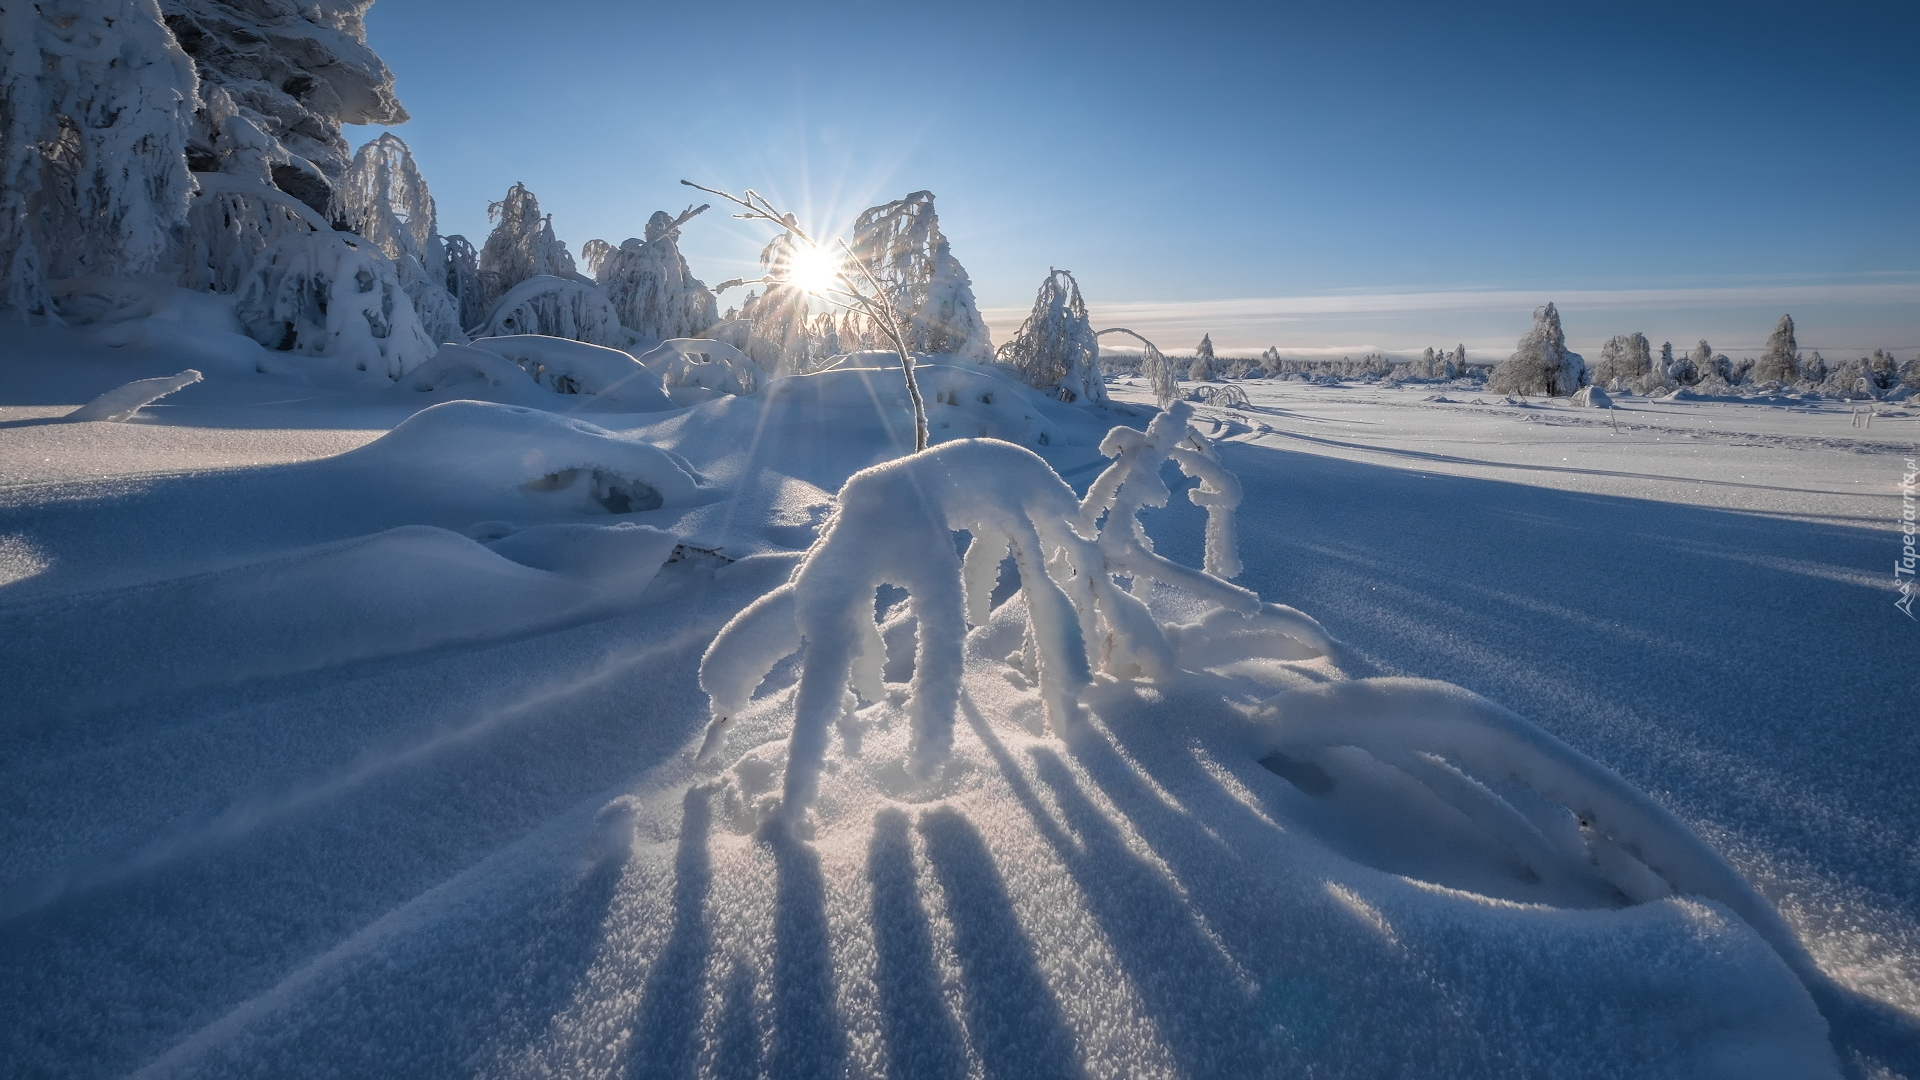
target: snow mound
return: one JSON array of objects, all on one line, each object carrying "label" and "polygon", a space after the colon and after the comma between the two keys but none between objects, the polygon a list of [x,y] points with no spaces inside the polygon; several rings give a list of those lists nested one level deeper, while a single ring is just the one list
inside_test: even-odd
[{"label": "snow mound", "polygon": [[1605,408],[1611,407],[1613,403],[1609,394],[1598,385],[1589,385],[1574,393],[1571,398],[1572,405],[1582,407]]},{"label": "snow mound", "polygon": [[331,460],[338,467],[379,473],[407,486],[418,486],[436,500],[459,502],[518,495],[550,510],[574,514],[627,514],[660,508],[694,505],[710,497],[707,485],[684,459],[645,442],[624,438],[592,424],[527,407],[471,401],[450,401],[422,410],[370,444]]},{"label": "snow mound", "polygon": [[588,395],[609,406],[625,411],[657,411],[674,407],[663,386],[661,376],[624,351],[566,338],[531,334],[475,338],[473,348],[496,354],[519,366],[542,386],[560,395]]},{"label": "snow mound", "polygon": [[754,393],[764,380],[764,371],[746,355],[727,343],[711,339],[671,338],[639,356],[638,363],[655,374],[665,387],[688,387],[708,390],[717,394],[738,396]]},{"label": "snow mound", "polygon": [[161,398],[202,380],[200,371],[189,369],[172,376],[135,380],[102,394],[68,415],[66,419],[73,422],[92,421],[121,422],[129,419],[141,408]]}]

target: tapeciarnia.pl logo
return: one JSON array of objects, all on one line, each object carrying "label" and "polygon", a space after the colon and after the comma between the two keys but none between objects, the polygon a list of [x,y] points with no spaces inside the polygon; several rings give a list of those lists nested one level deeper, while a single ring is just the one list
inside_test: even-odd
[{"label": "tapeciarnia.pl logo", "polygon": [[1903,546],[1901,556],[1895,563],[1895,580],[1900,596],[1894,605],[1911,619],[1920,620],[1914,613],[1916,558],[1916,479],[1920,477],[1920,467],[1916,467],[1916,458],[1907,458],[1901,480],[1901,533]]}]

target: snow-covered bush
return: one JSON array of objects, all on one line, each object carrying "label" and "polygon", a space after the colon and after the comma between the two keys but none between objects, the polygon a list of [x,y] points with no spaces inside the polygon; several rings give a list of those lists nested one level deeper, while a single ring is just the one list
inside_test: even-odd
[{"label": "snow-covered bush", "polygon": [[196,67],[203,91],[189,151],[195,171],[219,171],[250,177],[264,166],[267,180],[320,213],[327,212],[333,192],[349,165],[349,147],[341,132],[341,124],[401,124],[409,118],[395,96],[390,70],[365,44],[364,14],[373,0],[161,0],[167,24]]},{"label": "snow-covered bush", "polygon": [[1218,361],[1209,335],[1203,334],[1203,339],[1196,348],[1194,356],[1189,365],[1187,377],[1190,381],[1209,381],[1217,374]]},{"label": "snow-covered bush", "polygon": [[[967,272],[952,255],[950,244],[940,230],[931,191],[915,191],[903,199],[864,210],[855,221],[850,247],[903,320],[908,348],[918,352],[949,354],[971,362],[990,363],[994,352],[985,322],[979,313]],[[846,350],[888,348],[884,333],[868,319],[854,316],[842,347]]]},{"label": "snow-covered bush", "polygon": [[675,338],[666,340],[637,358],[638,362],[656,375],[665,387],[697,387],[729,395],[744,395],[754,393],[760,385],[762,370],[744,353],[726,343],[709,339]]},{"label": "snow-covered bush", "polygon": [[614,249],[613,245],[604,239],[595,238],[587,241],[582,245],[580,263],[587,275],[597,279],[600,269],[606,258]]},{"label": "snow-covered bush", "polygon": [[712,292],[692,274],[677,246],[680,226],[700,210],[690,210],[677,218],[663,211],[655,212],[647,224],[645,240],[631,238],[601,254],[593,274],[623,324],[641,339],[656,341],[693,336],[709,329],[717,320],[717,302]]},{"label": "snow-covered bush", "polygon": [[574,278],[540,275],[523,280],[502,296],[475,329],[475,337],[538,335],[563,338],[622,349],[632,341],[631,332],[621,325],[611,303],[598,289]]},{"label": "snow-covered bush", "polygon": [[1068,402],[1083,400],[1091,404],[1104,404],[1107,399],[1099,361],[1099,349],[1077,284],[1068,271],[1052,270],[1038,291],[1032,311],[1016,333],[998,352],[998,361],[1012,368],[1021,381]]},{"label": "snow-covered bush", "polygon": [[0,7],[0,302],[17,319],[59,320],[46,282],[69,277],[145,275],[161,270],[176,255],[193,185],[186,162],[187,131],[197,91],[193,67],[164,24],[153,0],[43,0]]},{"label": "snow-covered bush", "polygon": [[237,291],[264,253],[288,238],[332,231],[326,219],[302,202],[276,188],[222,172],[195,174],[201,189],[189,207],[181,285],[193,289],[225,293]]},{"label": "snow-covered bush", "polygon": [[515,183],[500,201],[489,204],[488,213],[494,227],[480,250],[477,267],[486,306],[490,309],[520,284],[537,275],[585,281],[577,275],[574,262],[565,245],[553,233],[550,215],[542,215],[536,198],[522,183]]},{"label": "snow-covered bush", "polygon": [[784,231],[777,233],[763,249],[759,257],[765,291],[757,295],[749,294],[739,314],[746,333],[739,347],[766,372],[792,375],[805,370],[810,352],[810,294],[803,288],[791,283],[795,254],[801,247],[793,234]]},{"label": "snow-covered bush", "polygon": [[456,299],[460,326],[464,329],[478,326],[485,318],[488,308],[484,288],[478,271],[478,252],[464,235],[454,234],[444,238],[445,250],[445,274],[444,287]]},{"label": "snow-covered bush", "polygon": [[1586,368],[1582,357],[1566,348],[1564,334],[1555,304],[1548,303],[1534,312],[1534,326],[1520,340],[1513,355],[1497,367],[1490,378],[1488,388],[1491,392],[1527,395],[1568,396],[1586,382]]},{"label": "snow-covered bush", "polygon": [[1794,323],[1790,315],[1783,315],[1770,336],[1764,353],[1754,364],[1751,374],[1751,381],[1792,383],[1797,378],[1799,362]]},{"label": "snow-covered bush", "polygon": [[435,353],[435,345],[422,328],[399,281],[393,262],[369,242],[347,233],[318,232],[286,236],[264,253],[239,287],[235,312],[248,335],[269,349],[338,360],[340,367],[394,380]]},{"label": "snow-covered bush", "polygon": [[387,132],[361,147],[335,189],[332,216],[353,232],[378,244],[395,262],[399,277],[427,334],[437,342],[463,339],[458,300],[447,288],[446,246],[437,229],[434,202],[405,142]]},{"label": "snow-covered bush", "polygon": [[[913,734],[909,767],[917,776],[931,775],[950,750],[968,624],[985,625],[1001,562],[1010,554],[1019,568],[1027,620],[1027,663],[1036,673],[1050,722],[1063,731],[1079,721],[1078,695],[1097,669],[1118,678],[1165,677],[1177,669],[1176,648],[1140,598],[1152,580],[1187,591],[1204,604],[1248,615],[1285,616],[1224,579],[1240,571],[1231,518],[1242,491],[1191,423],[1191,407],[1177,402],[1142,431],[1115,427],[1100,448],[1113,461],[1080,500],[1046,462],[1024,448],[994,440],[963,440],[870,468],[846,481],[835,516],[786,585],[762,597],[727,624],[703,657],[700,679],[713,701],[713,717],[701,757],[715,754],[731,721],[779,659],[801,650],[801,675],[784,784],[783,814],[792,823],[815,795],[830,725],[842,713],[849,689],[870,701],[885,698],[882,673],[887,653],[874,614],[874,594],[884,584],[906,590],[918,631],[909,707]],[[1208,511],[1205,570],[1182,566],[1155,553],[1136,516],[1143,507],[1164,505],[1170,494],[1159,473],[1169,458],[1202,483],[1189,497]],[[1328,643],[1316,624],[1299,616],[1296,634],[1322,651]],[[973,537],[964,559],[953,551],[952,531]]]}]

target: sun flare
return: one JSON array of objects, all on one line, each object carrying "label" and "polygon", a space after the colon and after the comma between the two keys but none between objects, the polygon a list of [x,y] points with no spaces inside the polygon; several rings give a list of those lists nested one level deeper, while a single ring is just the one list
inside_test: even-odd
[{"label": "sun flare", "polygon": [[826,293],[836,287],[839,267],[839,260],[831,249],[804,243],[796,244],[790,256],[787,268],[787,278],[794,286],[814,295]]}]

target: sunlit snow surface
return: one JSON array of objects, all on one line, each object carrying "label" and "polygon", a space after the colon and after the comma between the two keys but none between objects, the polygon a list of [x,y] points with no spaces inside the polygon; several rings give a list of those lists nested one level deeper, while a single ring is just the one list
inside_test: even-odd
[{"label": "sunlit snow surface", "polygon": [[[95,355],[48,333],[0,353],[0,762],[0,1070],[9,1075],[1353,1076],[1779,1076],[1914,1074],[1920,992],[1920,764],[1912,718],[1919,631],[1891,606],[1897,485],[1920,420],[1885,414],[1860,431],[1844,405],[1652,404],[1628,397],[1617,415],[1429,388],[1385,390],[1250,383],[1251,409],[1211,410],[1222,459],[1242,480],[1240,583],[1318,617],[1344,646],[1334,659],[1229,659],[1161,684],[1096,684],[1086,731],[1056,739],[1029,676],[972,647],[953,758],[931,785],[907,778],[905,710],[894,695],[836,733],[804,841],[756,831],[756,803],[779,789],[793,690],[778,668],[709,768],[692,764],[708,712],[695,678],[701,651],[733,613],[785,580],[850,474],[911,441],[895,373],[855,374],[673,412],[531,415],[523,405],[443,406],[391,441],[378,437],[447,393],[327,394],[268,377],[214,375],[116,424],[65,424],[64,413],[123,382],[181,370],[181,354]],[[1840,989],[1813,998],[1758,936],[1714,904],[1544,892],[1444,812],[1395,815],[1394,778],[1337,754],[1290,782],[1253,759],[1243,732],[1258,701],[1288,687],[1378,674],[1445,679],[1505,704],[1646,789],[1719,848],[1772,899]],[[1034,401],[958,367],[926,377],[936,434],[1020,440],[1084,489],[1110,418]],[[1180,500],[1146,519],[1162,554],[1199,566],[1202,512]],[[607,476],[660,492],[660,508],[613,514]],[[665,552],[652,527],[741,560]]]}]

